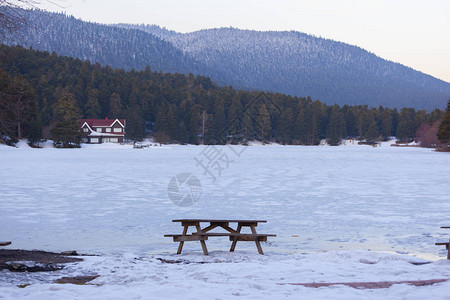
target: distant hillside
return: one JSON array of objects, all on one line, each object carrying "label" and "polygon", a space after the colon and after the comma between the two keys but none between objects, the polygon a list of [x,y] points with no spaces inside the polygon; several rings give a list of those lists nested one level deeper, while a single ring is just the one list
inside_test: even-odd
[{"label": "distant hillside", "polygon": [[188,73],[192,72],[197,73],[205,68],[200,66],[196,61],[175,47],[169,42],[165,41],[154,35],[138,30],[128,29],[86,22],[61,14],[38,11],[21,11],[27,19],[28,26],[9,36],[3,43],[9,45],[21,45],[27,47],[32,47],[37,50],[43,50],[84,60],[89,60],[94,63],[98,63],[116,68],[143,70],[148,64],[154,70],[158,71]]},{"label": "distant hillside", "polygon": [[230,28],[210,29],[184,34],[162,29],[157,26],[128,25],[127,28],[137,28],[156,35],[170,42],[178,48],[210,67],[215,73],[207,74],[219,82],[243,88],[253,88],[274,91],[294,95],[307,95],[329,103],[382,105],[392,107],[412,106],[418,108],[443,108],[450,95],[450,84],[397,63],[390,62],[358,47],[293,31],[287,32],[263,32]]},{"label": "distant hillside", "polygon": [[39,50],[54,51],[58,54],[87,59],[92,62],[128,70],[142,70],[148,65],[155,71],[201,74],[209,77],[221,85],[231,85],[238,89],[260,90],[283,93],[296,96],[310,96],[330,104],[367,104],[372,106],[399,107],[409,106],[420,109],[444,108],[450,94],[450,84],[402,65],[387,61],[358,47],[297,32],[262,32],[227,28],[203,30],[186,34],[179,33],[155,26],[122,25],[110,26],[86,22],[61,14],[33,11],[25,12],[32,26],[23,29],[8,38],[4,43],[10,45],[21,45]]}]

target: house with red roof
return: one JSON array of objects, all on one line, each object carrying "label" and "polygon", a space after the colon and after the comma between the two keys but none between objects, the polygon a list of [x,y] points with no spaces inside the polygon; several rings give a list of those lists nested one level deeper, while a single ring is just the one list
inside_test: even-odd
[{"label": "house with red roof", "polygon": [[79,122],[82,129],[85,135],[83,142],[94,144],[103,143],[123,143],[124,141],[125,130],[126,120],[124,119],[80,119]]}]

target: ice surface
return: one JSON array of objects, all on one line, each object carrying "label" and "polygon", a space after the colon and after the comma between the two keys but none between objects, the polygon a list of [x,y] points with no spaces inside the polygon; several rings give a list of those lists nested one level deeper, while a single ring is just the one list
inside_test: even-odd
[{"label": "ice surface", "polygon": [[[136,298],[151,295],[157,298],[211,298],[274,298],[281,297],[338,298],[338,292],[346,300],[350,296],[370,298],[420,298],[427,295],[448,296],[449,282],[427,287],[396,285],[384,291],[365,291],[344,287],[335,287],[315,289],[276,284],[286,282],[339,282],[436,279],[450,277],[450,264],[443,260],[420,266],[407,262],[420,259],[435,260],[445,258],[445,248],[435,246],[434,242],[448,240],[450,232],[438,228],[449,224],[450,198],[450,155],[420,148],[352,146],[339,147],[267,146],[216,146],[213,150],[222,152],[221,175],[212,167],[208,170],[216,176],[216,181],[198,165],[194,158],[202,158],[207,146],[169,146],[134,149],[130,146],[108,145],[90,145],[80,149],[41,149],[0,147],[0,238],[14,242],[9,248],[39,249],[55,251],[72,250],[100,254],[59,273],[101,274],[94,282],[103,286],[77,286],[48,284],[49,279],[38,275],[13,274],[8,271],[0,272],[0,294],[9,298],[48,299],[75,298]],[[258,232],[278,234],[262,245],[267,256],[259,256],[253,243],[238,243],[235,253],[228,253],[229,241],[225,238],[209,239],[207,244],[212,256],[203,258],[199,243],[187,242],[182,256],[174,255],[177,245],[162,235],[170,233],[181,233],[181,226],[170,221],[177,218],[267,219],[269,223],[258,226]],[[202,196],[193,207],[178,207],[168,199],[167,185],[173,176],[186,172],[195,174],[202,182]],[[189,264],[163,264],[157,258],[186,260]],[[18,289],[12,285],[29,282],[34,284],[24,289]]]}]

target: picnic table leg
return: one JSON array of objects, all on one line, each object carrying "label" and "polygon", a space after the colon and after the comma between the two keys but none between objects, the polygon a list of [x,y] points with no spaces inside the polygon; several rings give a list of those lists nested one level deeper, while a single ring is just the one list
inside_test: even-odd
[{"label": "picnic table leg", "polygon": [[[177,254],[181,254],[184,243],[184,241],[180,241],[179,244],[179,245],[178,249]],[[188,230],[188,226],[184,226],[183,234],[181,235],[185,236],[186,235]]]},{"label": "picnic table leg", "polygon": [[[258,249],[259,254],[264,255],[260,242],[257,238],[255,241],[257,249]],[[253,234],[257,234],[256,230],[253,224],[250,224],[250,227]]]},{"label": "picnic table leg", "polygon": [[[206,246],[206,242],[204,240],[200,240],[200,241],[204,255],[208,255],[207,247]],[[201,228],[199,224],[197,224],[196,227],[197,228],[197,232],[200,232],[201,230]]]},{"label": "picnic table leg", "polygon": [[450,238],[449,240],[449,244],[447,244],[447,247],[446,245],[448,251],[447,258],[448,259],[450,260]]},{"label": "picnic table leg", "polygon": [[[239,239],[235,236],[232,243],[230,250],[230,252],[233,252],[235,249],[237,243],[237,239]],[[239,223],[236,231],[240,233],[241,231],[242,225]]]}]

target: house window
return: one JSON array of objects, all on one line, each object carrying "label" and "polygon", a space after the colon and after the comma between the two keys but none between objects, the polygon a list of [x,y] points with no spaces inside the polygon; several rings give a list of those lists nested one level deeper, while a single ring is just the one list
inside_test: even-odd
[{"label": "house window", "polygon": [[114,128],[114,132],[122,132],[122,128]]},{"label": "house window", "polygon": [[84,133],[85,132],[88,132],[89,131],[88,128],[83,128]]},{"label": "house window", "polygon": [[102,128],[97,128],[96,131],[98,132],[102,132]]},{"label": "house window", "polygon": [[110,142],[114,143],[118,143],[118,138],[110,138]]},{"label": "house window", "polygon": [[106,132],[111,132],[111,128],[106,128]]},{"label": "house window", "polygon": [[90,139],[91,143],[99,143],[99,139],[97,138],[92,138]]}]

